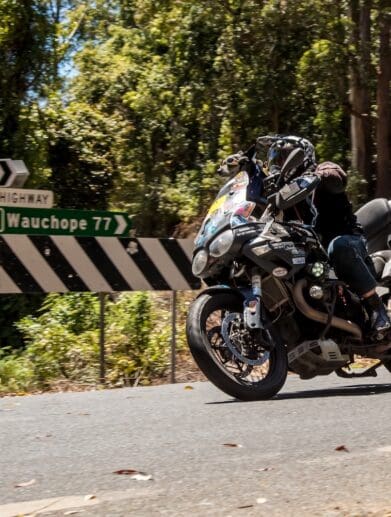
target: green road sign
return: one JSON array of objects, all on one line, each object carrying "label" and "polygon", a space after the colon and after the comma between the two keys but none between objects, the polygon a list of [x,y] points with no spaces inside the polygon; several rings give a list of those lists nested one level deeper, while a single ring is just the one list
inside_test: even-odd
[{"label": "green road sign", "polygon": [[131,220],[129,215],[125,213],[100,211],[89,211],[77,210],[28,208],[0,207],[0,234],[54,235],[93,236],[127,236],[131,227]]}]

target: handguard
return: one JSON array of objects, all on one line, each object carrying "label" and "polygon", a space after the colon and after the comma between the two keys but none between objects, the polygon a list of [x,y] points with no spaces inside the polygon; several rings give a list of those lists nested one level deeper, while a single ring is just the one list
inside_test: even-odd
[{"label": "handguard", "polygon": [[313,192],[320,182],[320,178],[314,175],[310,175],[297,178],[295,180],[281,188],[276,195],[275,202],[276,207],[281,210],[285,210],[292,207],[302,201]]}]

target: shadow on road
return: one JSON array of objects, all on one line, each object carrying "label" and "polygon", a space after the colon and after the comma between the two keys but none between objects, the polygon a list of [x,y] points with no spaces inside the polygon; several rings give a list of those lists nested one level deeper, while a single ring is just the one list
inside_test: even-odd
[{"label": "shadow on road", "polygon": [[[281,393],[279,393],[269,401],[274,401],[294,399],[317,398],[349,396],[347,397],[358,396],[376,395],[384,393],[391,393],[391,384],[367,384],[365,385],[349,385],[351,386],[314,390],[309,390]],[[238,403],[243,403],[245,402],[235,399],[230,399],[228,400],[211,402],[207,402],[208,405]]]},{"label": "shadow on road", "polygon": [[367,384],[365,385],[352,385],[344,387],[314,390],[299,391],[286,393],[280,393],[275,396],[273,400],[282,400],[290,399],[311,398],[335,397],[344,396],[358,396],[375,395],[389,392],[391,394],[391,384]]}]

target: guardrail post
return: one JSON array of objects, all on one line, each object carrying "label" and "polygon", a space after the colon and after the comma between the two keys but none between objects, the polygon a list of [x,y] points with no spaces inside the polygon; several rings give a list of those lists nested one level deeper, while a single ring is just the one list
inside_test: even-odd
[{"label": "guardrail post", "polygon": [[177,292],[172,290],[171,305],[171,374],[170,378],[172,383],[176,382],[175,374],[176,366],[176,323],[177,301]]},{"label": "guardrail post", "polygon": [[99,324],[100,328],[99,340],[100,354],[100,372],[99,379],[101,384],[105,384],[106,379],[105,378],[106,374],[105,357],[105,309],[106,293],[99,293],[100,309],[100,320]]}]

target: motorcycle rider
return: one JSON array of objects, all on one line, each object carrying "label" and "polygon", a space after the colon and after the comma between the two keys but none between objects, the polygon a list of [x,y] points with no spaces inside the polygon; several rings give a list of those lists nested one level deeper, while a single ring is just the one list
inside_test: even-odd
[{"label": "motorcycle rider", "polygon": [[[302,165],[284,178],[287,182],[298,176],[306,174],[314,174],[321,180],[313,196],[313,203],[317,212],[315,219],[315,229],[328,253],[332,264],[338,277],[349,285],[362,300],[369,317],[372,333],[380,337],[391,328],[391,323],[384,306],[376,291],[377,285],[373,263],[367,252],[366,242],[362,228],[354,214],[346,192],[347,176],[341,167],[335,163],[328,161],[316,165],[314,146],[306,139],[291,135],[287,136],[276,135],[257,138],[258,146],[267,148],[267,157],[263,173],[268,176],[278,173],[289,155],[296,148],[303,149],[305,157]],[[224,160],[218,172],[234,172],[245,159],[243,153],[237,153]],[[303,203],[295,209],[295,218],[300,218],[303,222],[308,224],[313,222],[314,216],[308,205]],[[259,178],[255,178],[257,186],[261,185]]]}]

